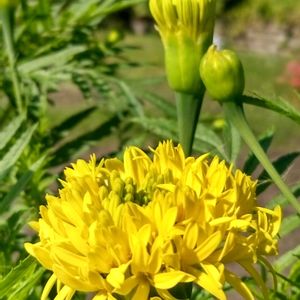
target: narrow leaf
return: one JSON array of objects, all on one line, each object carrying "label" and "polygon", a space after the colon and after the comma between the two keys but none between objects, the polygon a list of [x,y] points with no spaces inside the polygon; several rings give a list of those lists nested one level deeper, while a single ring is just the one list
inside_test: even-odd
[{"label": "narrow leaf", "polygon": [[51,138],[52,138],[54,142],[57,142],[61,138],[69,131],[75,127],[82,121],[91,115],[91,114],[98,108],[94,106],[88,108],[73,115],[64,120],[63,122],[52,128],[51,132],[52,134]]},{"label": "narrow leaf", "polygon": [[120,120],[119,116],[114,116],[93,130],[80,136],[69,142],[63,145],[59,149],[55,150],[54,157],[50,163],[53,167],[54,166],[61,164],[71,159],[74,155],[82,150],[86,146],[92,143],[98,142],[102,139],[112,133],[113,128],[119,124]]},{"label": "narrow leaf", "polygon": [[[9,296],[16,291],[20,290],[20,286],[29,285],[32,289],[32,284],[31,279],[36,276],[41,276],[44,270],[42,269],[37,269],[37,265],[35,259],[29,256],[22,261],[5,276],[0,279],[0,293],[1,297]],[[14,299],[19,299],[18,297]]]},{"label": "narrow leaf", "polygon": [[283,115],[289,118],[299,124],[300,124],[300,112],[294,107],[291,104],[284,100],[279,98],[275,99],[267,99],[263,97],[257,96],[250,96],[244,95],[246,96],[242,96],[242,100],[244,103],[253,105],[257,106],[274,111]]},{"label": "narrow leaf", "polygon": [[17,182],[9,191],[3,199],[1,200],[0,205],[0,215],[8,210],[9,207],[12,202],[25,188],[28,183],[31,179],[34,174],[40,167],[44,161],[45,160],[45,156],[43,156],[29,168],[29,169]]},{"label": "narrow leaf", "polygon": [[226,124],[224,128],[223,133],[225,144],[225,149],[230,163],[235,163],[235,162],[238,157],[240,151],[241,145],[241,139],[238,130],[230,123],[232,122],[226,122]]},{"label": "narrow leaf", "polygon": [[282,221],[281,227],[280,228],[280,232],[279,234],[281,238],[287,235],[293,231],[299,228],[300,228],[300,216],[298,215],[292,215],[285,217]]},{"label": "narrow leaf", "polygon": [[[288,200],[281,194],[277,195],[279,196],[274,197],[267,203],[267,207],[272,208],[273,208],[277,205],[279,205],[282,207],[283,207],[289,204]],[[295,197],[298,198],[300,195],[300,183],[298,183],[292,187],[291,186],[291,190]]]},{"label": "narrow leaf", "polygon": [[5,147],[15,134],[20,127],[23,121],[24,121],[24,117],[23,116],[19,116],[15,118],[0,132],[0,150],[4,149]]},{"label": "narrow leaf", "polygon": [[274,264],[273,265],[275,270],[279,272],[281,272],[290,266],[296,261],[298,260],[297,255],[300,255],[300,244],[293,249],[280,256],[280,258],[276,260]]},{"label": "narrow leaf", "polygon": [[153,93],[149,92],[143,92],[143,98],[148,102],[149,102],[161,111],[167,117],[169,117],[175,119],[177,118],[176,107],[172,103],[161,97]]},{"label": "narrow leaf", "polygon": [[48,54],[44,56],[37,58],[27,62],[21,63],[18,65],[18,69],[20,73],[29,73],[44,68],[64,65],[67,61],[71,60],[74,56],[86,50],[86,46],[73,46],[66,49]]},{"label": "narrow leaf", "polygon": [[[282,156],[276,160],[273,164],[279,174],[283,174],[293,162],[300,154],[300,152],[294,152]],[[270,186],[272,182],[267,172],[265,170],[259,175],[258,180],[262,182],[257,186],[257,194],[261,193]]]},{"label": "narrow leaf", "polygon": [[[253,153],[250,153],[245,163],[243,168],[244,172],[248,174],[252,174],[258,166],[260,163],[259,161]],[[267,132],[262,135],[259,139],[259,142],[265,152],[267,152],[272,142],[274,134],[274,130],[268,130]]]},{"label": "narrow leaf", "polygon": [[33,125],[23,132],[21,136],[18,138],[14,144],[7,152],[0,161],[0,178],[5,175],[8,170],[14,165],[21,155],[24,149],[28,144],[29,143],[34,132],[37,126],[38,125]]},{"label": "narrow leaf", "polygon": [[194,146],[195,150],[202,152],[206,152],[210,151],[220,156],[227,161],[229,161],[230,160],[226,154],[224,150],[224,144],[222,140],[219,137],[210,127],[203,124],[198,124],[196,130]]}]

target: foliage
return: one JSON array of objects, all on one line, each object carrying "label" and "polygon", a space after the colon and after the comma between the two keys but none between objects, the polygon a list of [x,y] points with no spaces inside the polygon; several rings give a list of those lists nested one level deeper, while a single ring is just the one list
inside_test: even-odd
[{"label": "foliage", "polygon": [[[15,11],[9,13],[13,35],[11,40],[13,48],[9,47],[5,38],[0,41],[0,91],[0,291],[1,299],[23,299],[36,300],[40,298],[42,288],[49,276],[32,258],[28,258],[23,246],[25,241],[36,242],[36,237],[26,224],[37,216],[39,205],[43,203],[45,194],[57,185],[57,178],[62,168],[76,158],[106,143],[100,154],[107,156],[120,156],[127,145],[143,146],[159,139],[172,139],[178,141],[176,106],[158,92],[149,91],[149,86],[155,79],[142,85],[143,78],[129,81],[119,75],[120,70],[132,72],[137,64],[126,57],[127,48],[122,44],[123,32],[104,27],[115,13],[144,1],[140,0],[81,0],[75,1],[21,0]],[[193,146],[193,153],[211,153],[236,166],[245,155],[238,130],[225,118],[212,115],[201,119],[198,123]],[[299,299],[300,266],[299,262],[300,252],[299,246],[278,257],[274,264],[274,272],[277,276],[278,288],[273,290],[273,299]],[[288,12],[293,12],[292,21],[298,18],[298,5],[293,1],[280,2],[271,0],[257,1],[244,1],[227,11],[228,16],[243,15],[249,17],[254,10],[257,16],[268,20],[274,16],[281,22]],[[293,121],[296,127],[300,124],[300,112],[286,100],[249,94],[242,97],[243,104],[255,107],[258,111],[271,110]],[[242,167],[247,174],[256,174],[258,181],[257,194],[265,192],[273,183],[250,150]],[[69,99],[74,109],[59,107],[59,113],[55,105],[60,99],[54,101],[53,93],[61,90],[65,83],[80,92],[84,102],[79,107]],[[300,228],[300,216],[293,211],[283,221],[280,233],[281,238],[288,237]],[[300,152],[282,153],[273,163],[282,176],[298,157]],[[265,152],[271,148],[274,132],[267,129],[260,138],[260,143]],[[289,205],[285,197],[279,195],[267,200],[266,206],[273,209],[277,203],[284,208]],[[258,299],[263,299],[251,277],[242,279],[249,284]],[[192,299],[210,299],[209,295],[204,292],[194,289]],[[298,181],[291,189],[295,196],[300,196],[300,185]],[[18,112],[18,91],[21,99],[22,113]],[[262,272],[267,283],[269,276],[262,265]],[[86,299],[83,294],[73,299]],[[2,22],[2,32],[5,26]]]}]

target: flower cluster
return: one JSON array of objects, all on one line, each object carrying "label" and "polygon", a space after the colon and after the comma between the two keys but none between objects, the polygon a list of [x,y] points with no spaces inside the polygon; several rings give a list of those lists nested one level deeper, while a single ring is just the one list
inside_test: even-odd
[{"label": "flower cluster", "polygon": [[157,299],[175,299],[174,288],[179,286],[184,288],[193,284],[207,291],[218,299],[227,299],[223,289],[224,283],[228,282],[246,299],[254,299],[250,289],[227,267],[227,263],[236,262],[246,269],[260,285],[266,294],[265,285],[252,264],[260,260],[268,264],[264,256],[277,254],[277,235],[281,220],[281,211],[278,206],[274,210],[258,207],[255,196],[256,182],[238,170],[234,172],[232,167],[217,158],[210,159],[208,155],[186,158],[180,145],[175,147],[171,141],[161,143],[156,149],[151,149],[154,155],[152,159],[139,148],[130,147],[125,150],[123,162],[116,158],[103,160],[98,164],[94,155],[89,162],[79,160],[65,171],[65,177],[58,197],[47,195],[47,205],[40,208],[41,218],[30,225],[39,233],[39,241],[35,244],[25,243],[26,250],[46,268],[53,272],[44,289],[42,299],[46,299],[53,287],[57,286],[57,300],[72,299],[76,291],[94,292],[94,300],[123,298],[136,300]]}]

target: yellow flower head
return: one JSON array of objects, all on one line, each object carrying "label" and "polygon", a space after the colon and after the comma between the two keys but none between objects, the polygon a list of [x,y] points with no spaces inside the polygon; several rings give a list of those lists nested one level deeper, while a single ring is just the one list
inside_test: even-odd
[{"label": "yellow flower head", "polygon": [[[153,151],[152,159],[140,148],[130,147],[125,151],[123,161],[116,158],[103,160],[98,164],[94,155],[89,162],[79,160],[65,171],[65,179],[57,197],[46,195],[47,205],[40,208],[40,219],[30,225],[38,232],[40,240],[35,244],[25,243],[26,250],[46,268],[53,272],[44,289],[41,299],[46,300],[54,285],[57,285],[58,300],[70,300],[77,291],[94,292],[93,300],[110,299],[125,295],[133,300],[160,299],[174,299],[174,288],[179,284],[193,283],[206,290],[218,299],[227,299],[222,287],[227,280],[245,299],[254,299],[249,289],[235,274],[228,270],[227,264],[234,262],[240,264],[261,284],[263,281],[252,265],[258,260],[266,262],[264,256],[277,254],[277,235],[281,220],[280,207],[270,210],[257,206],[255,195],[256,183],[240,171],[235,172],[222,161],[217,158],[209,159],[207,155],[186,158],[180,145],[175,147],[171,141],[159,144]],[[262,285],[263,292],[267,293],[264,285]]]},{"label": "yellow flower head", "polygon": [[215,17],[215,10],[216,0],[150,0],[149,4],[151,12],[156,22],[158,30],[161,36],[165,51],[165,58],[166,70],[169,84],[175,91],[193,94],[198,93],[203,87],[198,70],[201,59],[212,42],[213,36]]}]

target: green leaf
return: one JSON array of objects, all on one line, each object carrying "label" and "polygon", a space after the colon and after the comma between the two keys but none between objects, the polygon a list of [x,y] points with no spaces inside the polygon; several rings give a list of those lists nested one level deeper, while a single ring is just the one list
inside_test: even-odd
[{"label": "green leaf", "polygon": [[177,130],[177,125],[175,120],[169,120],[162,118],[149,118],[146,117],[142,118],[131,118],[132,122],[140,124],[143,128],[149,132],[151,132],[160,137],[164,139],[171,139],[175,141],[178,141]]},{"label": "green leaf", "polygon": [[[259,161],[253,153],[250,153],[244,165],[243,170],[246,174],[252,174],[258,166],[260,162]],[[274,135],[274,130],[272,129],[266,132],[259,138],[259,142],[265,152],[267,152],[272,142]]]},{"label": "green leaf", "polygon": [[285,253],[278,259],[277,259],[273,265],[275,270],[279,272],[281,272],[293,264],[298,258],[295,256],[300,255],[300,244],[293,249]]},{"label": "green leaf", "polygon": [[237,129],[230,123],[232,122],[226,122],[226,124],[223,130],[223,133],[225,144],[226,155],[228,156],[229,160],[230,163],[234,163],[237,159],[240,152],[241,146],[241,140],[240,135]]},{"label": "green leaf", "polygon": [[224,143],[219,137],[209,126],[202,124],[198,123],[195,135],[194,145],[193,149],[199,152],[213,152],[211,153],[219,156],[227,161],[229,161],[230,160],[226,153],[224,149]]},{"label": "green leaf", "polygon": [[129,87],[126,83],[120,80],[112,80],[116,83],[117,83],[127,99],[128,103],[132,105],[132,106],[136,112],[137,116],[142,117],[144,116],[144,112],[141,104],[135,96]]},{"label": "green leaf", "polygon": [[280,228],[280,232],[279,234],[281,238],[287,235],[293,231],[299,228],[300,228],[300,216],[298,215],[291,215],[289,216],[285,216],[287,217],[283,218],[282,223]]},{"label": "green leaf", "polygon": [[24,121],[24,117],[23,116],[19,116],[15,118],[0,132],[0,150],[4,149],[5,147],[8,143],[13,137],[17,131],[20,127],[23,121]]},{"label": "green leaf", "polygon": [[1,297],[8,297],[8,300],[13,300],[17,299],[20,300],[27,299],[26,296],[28,296],[30,290],[35,286],[37,281],[39,280],[45,270],[39,267],[38,268],[34,258],[29,256],[22,261],[5,276],[0,279],[0,293]]},{"label": "green leaf", "polygon": [[278,276],[288,283],[289,285],[289,286],[298,288],[299,289],[300,289],[300,285],[299,283],[294,281],[280,273],[276,273],[277,275]]},{"label": "green leaf", "polygon": [[75,137],[75,139],[63,145],[55,151],[54,156],[50,164],[51,166],[55,166],[66,162],[70,160],[74,155],[83,150],[83,148],[93,143],[99,142],[102,139],[112,133],[113,128],[115,128],[120,122],[120,117],[114,116],[99,126],[95,129],[78,137]]},{"label": "green leaf", "polygon": [[[279,174],[283,174],[293,162],[300,154],[300,152],[294,152],[282,156],[276,160],[273,164]],[[264,190],[270,186],[272,182],[267,172],[265,170],[259,175],[258,179],[261,183],[258,184],[257,189],[257,194],[261,194]]]},{"label": "green leaf", "polygon": [[176,107],[172,103],[161,97],[153,93],[143,91],[142,95],[146,102],[149,102],[161,111],[167,117],[175,119],[177,118]]},{"label": "green leaf", "polygon": [[[279,205],[282,207],[283,207],[289,204],[288,200],[281,194],[277,195],[279,196],[274,197],[267,203],[267,207],[272,208],[273,208],[277,205]],[[300,195],[300,183],[297,183],[297,184],[290,188],[292,192],[295,196],[297,199]]]},{"label": "green leaf", "polygon": [[89,117],[97,108],[98,107],[94,106],[83,110],[69,117],[62,122],[51,129],[51,136],[52,140],[56,143],[58,141],[63,137],[72,129],[77,126],[80,122]]},{"label": "green leaf", "polygon": [[0,215],[3,213],[7,212],[8,209],[12,202],[25,188],[28,183],[31,179],[35,172],[40,168],[44,161],[45,160],[45,156],[43,156],[30,167],[28,171],[25,172],[25,173],[9,191],[3,199],[1,200],[0,205]]},{"label": "green leaf", "polygon": [[241,97],[244,103],[253,105],[257,106],[274,111],[289,118],[299,124],[300,124],[300,112],[294,107],[291,104],[284,100],[279,98],[275,99],[267,99],[263,97],[257,96],[249,96],[245,95]]},{"label": "green leaf", "polygon": [[[228,160],[223,148],[223,143],[216,133],[211,129],[207,126],[202,124],[198,124],[195,136],[194,145],[193,147],[194,151],[203,153],[207,152],[211,152],[220,156],[227,160]],[[156,118],[145,118],[133,118],[132,121],[137,123],[141,125],[144,129],[155,134],[160,137],[164,139],[171,139],[174,141],[178,141],[177,130],[177,123],[174,119]]]},{"label": "green leaf", "polygon": [[7,152],[0,161],[0,178],[2,178],[10,168],[14,165],[21,155],[23,151],[30,141],[33,134],[37,126],[38,125],[33,125],[26,129],[16,141],[8,150]]},{"label": "green leaf", "polygon": [[92,17],[94,18],[97,18],[103,16],[108,16],[108,15],[127,8],[137,4],[145,2],[147,0],[124,0],[120,1],[117,1],[113,4],[111,4],[106,7],[103,5],[97,5],[95,9],[94,8],[93,13]]},{"label": "green leaf", "polygon": [[61,66],[63,65],[70,60],[76,55],[86,50],[86,46],[73,46],[66,49],[51,53],[41,57],[32,60],[27,62],[21,63],[18,65],[18,69],[20,73],[28,73],[45,68],[56,66]]}]

